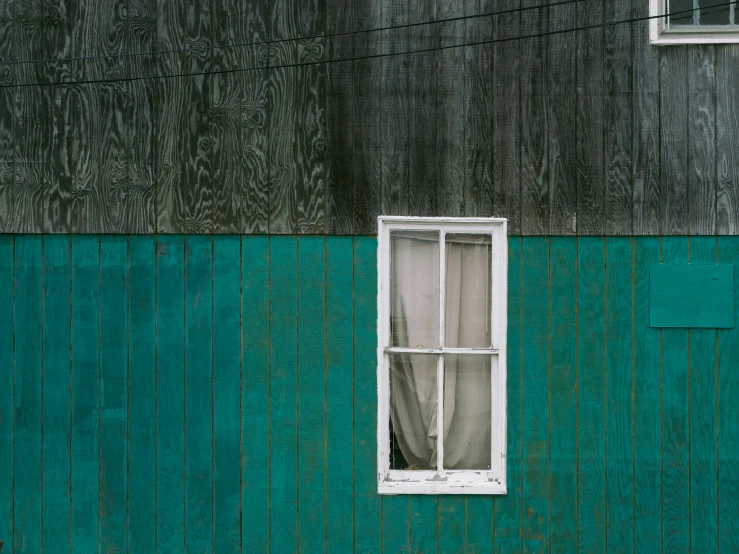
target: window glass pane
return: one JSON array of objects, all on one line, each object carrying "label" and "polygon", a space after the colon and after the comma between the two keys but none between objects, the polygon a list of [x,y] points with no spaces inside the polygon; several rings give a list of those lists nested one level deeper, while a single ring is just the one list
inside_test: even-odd
[{"label": "window glass pane", "polygon": [[693,13],[686,10],[693,10],[693,0],[668,0],[669,12],[671,14],[678,12],[687,12],[669,17],[669,22],[670,26],[681,25],[689,25],[693,24]]},{"label": "window glass pane", "polygon": [[700,4],[700,25],[729,25],[730,8],[727,4],[727,0],[702,0]]},{"label": "window glass pane", "polygon": [[491,319],[492,244],[491,235],[469,234],[447,234],[446,239],[445,314],[445,346],[451,348],[488,348],[492,345],[491,334]]},{"label": "window glass pane", "polygon": [[444,387],[444,444],[443,465],[444,469],[490,469],[491,465],[491,357],[486,355],[446,355],[445,360]]},{"label": "window glass pane", "polygon": [[390,469],[431,469],[437,466],[437,407],[438,403],[437,374],[438,356],[434,355],[390,355],[390,441]]},{"label": "window glass pane", "polygon": [[439,233],[435,231],[427,232],[393,231],[390,235],[391,261],[390,289],[391,319],[391,345],[416,348],[439,348],[439,261],[440,257],[439,240]]}]

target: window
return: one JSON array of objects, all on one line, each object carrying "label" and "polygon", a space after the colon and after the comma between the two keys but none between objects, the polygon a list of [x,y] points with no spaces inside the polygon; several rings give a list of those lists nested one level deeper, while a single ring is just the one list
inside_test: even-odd
[{"label": "window", "polygon": [[739,5],[737,1],[721,0],[650,0],[650,38],[653,44],[727,43],[732,42],[739,42]]},{"label": "window", "polygon": [[487,218],[419,218],[379,217],[378,226],[378,490],[382,494],[504,494],[506,490],[506,355],[507,285],[507,220]]}]

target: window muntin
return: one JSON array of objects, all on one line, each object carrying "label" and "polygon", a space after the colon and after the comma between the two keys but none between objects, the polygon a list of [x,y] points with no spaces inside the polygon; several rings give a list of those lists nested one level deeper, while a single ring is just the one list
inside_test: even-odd
[{"label": "window muntin", "polygon": [[739,42],[739,3],[726,0],[650,0],[650,38],[653,44],[727,43],[732,42]]},{"label": "window muntin", "polygon": [[380,493],[442,494],[446,493],[505,494],[505,340],[506,322],[507,236],[505,220],[488,218],[397,218],[383,217],[379,219],[378,374],[378,489]]}]

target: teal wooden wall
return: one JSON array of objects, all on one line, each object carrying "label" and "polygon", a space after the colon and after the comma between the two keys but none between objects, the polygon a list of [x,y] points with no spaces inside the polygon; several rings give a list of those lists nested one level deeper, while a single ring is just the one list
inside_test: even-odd
[{"label": "teal wooden wall", "polygon": [[648,266],[657,263],[739,263],[739,238],[510,238],[509,301],[508,496],[379,497],[375,492],[375,412],[376,241],[373,237],[87,236],[0,236],[0,537],[6,552],[25,553],[275,552],[504,552],[739,552],[739,370],[739,329],[659,330],[648,327]]}]

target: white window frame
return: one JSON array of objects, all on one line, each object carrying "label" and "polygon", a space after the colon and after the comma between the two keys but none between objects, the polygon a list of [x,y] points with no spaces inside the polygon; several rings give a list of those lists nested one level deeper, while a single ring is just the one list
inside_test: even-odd
[{"label": "white window frame", "polygon": [[[380,216],[378,220],[378,320],[377,324],[378,344],[377,354],[378,418],[377,436],[378,448],[378,494],[506,494],[506,344],[507,320],[507,220],[500,218],[429,218]],[[443,354],[476,354],[489,355],[491,359],[491,470],[390,470],[390,438],[389,434],[390,402],[389,356],[391,352],[422,354],[438,354],[437,382],[443,382]],[[390,338],[390,233],[394,230],[421,231],[440,231],[440,310],[443,315],[445,288],[444,284],[446,259],[442,236],[453,233],[478,233],[492,235],[492,290],[491,323],[492,349],[441,348],[425,350],[391,347]],[[443,413],[438,418],[439,437],[443,434]],[[444,331],[444,317],[440,315],[440,338]],[[443,405],[443,398],[439,392],[439,405]],[[443,443],[439,451],[443,457]]]},{"label": "white window frame", "polygon": [[731,27],[723,26],[696,26],[692,29],[682,25],[679,30],[668,28],[666,13],[669,0],[650,0],[650,43],[656,45],[699,44],[739,43],[739,5],[732,6],[735,11],[735,25]]}]

